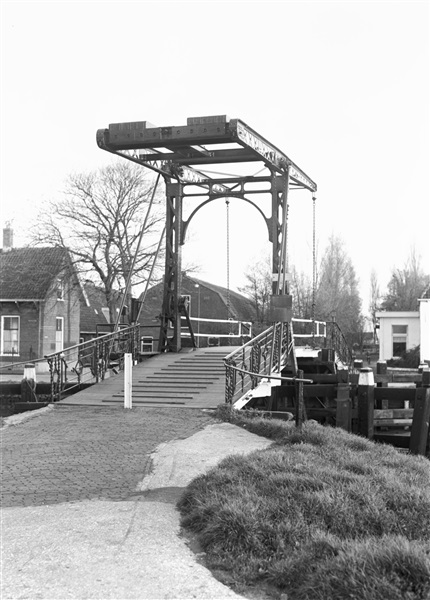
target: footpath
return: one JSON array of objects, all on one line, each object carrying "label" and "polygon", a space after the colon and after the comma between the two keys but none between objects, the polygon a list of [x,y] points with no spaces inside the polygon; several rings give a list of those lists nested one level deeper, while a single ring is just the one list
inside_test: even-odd
[{"label": "footpath", "polygon": [[190,481],[230,454],[251,452],[270,446],[269,441],[232,425],[214,421],[209,412],[195,408],[135,408],[128,410],[118,407],[90,406],[51,406],[43,409],[7,418],[1,430],[2,474],[2,509],[1,528],[2,550],[2,600],[61,600],[65,599],[92,600],[226,599],[242,597],[215,579],[204,566],[204,555],[193,552],[182,533],[176,503]]}]

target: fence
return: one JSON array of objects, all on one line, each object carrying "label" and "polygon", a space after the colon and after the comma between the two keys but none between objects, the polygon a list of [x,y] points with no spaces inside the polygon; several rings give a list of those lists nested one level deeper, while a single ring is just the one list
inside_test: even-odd
[{"label": "fence", "polygon": [[[327,424],[334,425],[376,441],[387,443],[407,449],[416,454],[425,454],[429,444],[430,398],[430,371],[425,371],[408,375],[410,381],[413,377],[414,383],[411,387],[411,381],[403,385],[396,383],[396,387],[386,387],[386,378],[393,376],[377,374],[375,378],[371,369],[361,369],[360,373],[341,371],[335,374],[322,374],[314,373],[310,376],[314,382],[310,385],[303,385],[302,391],[307,419],[311,418]],[[291,384],[274,388],[271,400],[272,415],[281,416],[287,412],[296,412],[298,402],[297,388]]]}]

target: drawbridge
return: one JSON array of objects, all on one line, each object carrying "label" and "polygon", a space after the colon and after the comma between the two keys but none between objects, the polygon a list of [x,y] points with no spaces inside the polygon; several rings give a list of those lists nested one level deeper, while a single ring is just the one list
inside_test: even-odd
[{"label": "drawbridge", "polygon": [[[181,333],[181,317],[186,317],[194,341],[185,300],[181,293],[181,252],[190,223],[197,212],[209,203],[221,199],[227,202],[246,201],[258,211],[265,222],[269,240],[272,245],[272,295],[270,301],[269,329],[226,357],[226,400],[241,407],[257,397],[271,397],[271,387],[284,381],[305,382],[304,371],[298,363],[292,320],[293,313],[288,257],[288,219],[290,192],[297,189],[306,190],[312,195],[314,220],[317,184],[282,151],[241,120],[229,118],[225,115],[199,117],[189,117],[185,125],[158,127],[146,121],[115,123],[97,131],[97,142],[100,148],[155,172],[164,179],[166,194],[166,233],[164,286],[158,351],[162,353],[167,351],[180,352],[182,344]],[[320,325],[315,320],[315,265],[312,317],[310,324],[313,348],[301,360],[309,371],[320,357],[315,349]],[[338,364],[334,356],[324,356],[324,362],[337,371]],[[332,326],[331,338],[339,340],[341,335]],[[339,359],[339,343],[333,351]],[[216,165],[222,172],[211,170]],[[315,237],[314,233],[314,264],[315,260]]]},{"label": "drawbridge", "polygon": [[[294,189],[309,190],[315,202],[316,183],[284,153],[241,120],[221,116],[188,117],[186,125],[157,127],[146,121],[110,124],[107,128],[97,130],[97,142],[100,148],[155,172],[164,179],[166,194],[166,227],[164,292],[160,319],[159,352],[181,350],[181,318],[186,308],[181,292],[181,249],[185,242],[188,228],[195,214],[209,203],[221,199],[231,202],[246,201],[258,210],[266,224],[269,240],[272,244],[272,263],[273,283],[270,321],[287,324],[292,316],[292,300],[288,287],[288,214],[289,192]],[[223,173],[208,170],[215,165],[222,165]]]},{"label": "drawbridge", "polygon": [[[315,285],[311,320],[293,319],[293,312],[288,255],[288,216],[291,191],[306,190],[312,199],[315,225],[316,183],[286,154],[241,120],[219,115],[188,118],[184,126],[156,126],[146,121],[115,123],[97,131],[97,144],[101,149],[157,173],[157,186],[160,178],[164,179],[166,200],[164,284],[159,329],[157,354],[181,353],[185,338],[183,326],[185,320],[194,348],[196,344],[186,298],[182,293],[181,255],[191,221],[198,212],[209,203],[219,200],[230,202],[245,201],[257,210],[266,224],[268,238],[272,245],[272,291],[267,330],[226,355],[224,361],[225,375],[225,400],[238,408],[249,405],[272,407],[275,388],[289,382],[299,386],[309,382],[315,370],[337,372],[350,363],[341,334],[333,324],[318,323],[315,319]],[[112,334],[78,346],[66,360],[64,351],[48,358],[53,398],[59,397],[74,375],[77,387],[82,386],[85,372],[94,383],[100,383],[110,371],[120,369],[124,352],[132,353],[137,361],[141,344],[141,332],[138,325],[131,323],[129,330],[119,330],[117,323]],[[161,385],[160,381],[146,381],[147,388],[151,387],[153,399],[157,397],[156,387]],[[298,336],[308,342],[306,347],[297,345]],[[190,384],[182,379],[173,385]],[[185,369],[185,362],[180,361],[180,368]],[[229,312],[226,321],[232,321]]]}]

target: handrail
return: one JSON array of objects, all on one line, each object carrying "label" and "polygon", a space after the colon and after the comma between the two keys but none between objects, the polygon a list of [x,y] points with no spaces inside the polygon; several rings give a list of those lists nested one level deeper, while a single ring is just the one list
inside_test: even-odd
[{"label": "handrail", "polygon": [[353,355],[345,338],[337,322],[333,321],[327,323],[327,327],[326,344],[330,343],[330,346],[341,361],[348,367],[352,366],[354,360]]},{"label": "handrail", "polygon": [[[226,370],[226,380],[225,399],[226,403],[234,403],[258,385],[258,380],[263,378],[310,382],[312,380],[303,380],[295,377],[298,371],[294,339],[304,337],[319,338],[328,347],[332,347],[338,358],[347,366],[352,365],[353,357],[345,338],[336,322],[315,321],[308,319],[292,319],[291,323],[276,323],[239,348],[234,350],[223,358]],[[312,334],[293,332],[293,323],[312,324]],[[284,378],[279,375],[286,364],[289,357],[293,378]]]},{"label": "handrail", "polygon": [[139,349],[140,331],[140,326],[136,324],[104,335],[70,347],[63,350],[46,356],[50,375],[51,391],[51,402],[59,401],[64,391],[69,392],[74,389],[81,389],[82,385],[93,384],[105,379],[110,368],[116,372],[123,368],[124,358],[124,353],[131,353],[133,360],[136,360]]},{"label": "handrail", "polygon": [[245,344],[224,357],[224,362],[226,369],[226,378],[225,399],[226,403],[233,403],[244,395],[250,390],[256,387],[261,377],[270,377],[274,373],[280,373],[293,344],[290,327],[284,323],[276,323]]},{"label": "handrail", "polygon": [[249,371],[246,371],[238,367],[230,365],[230,368],[234,369],[234,370],[242,372],[246,374],[251,375],[256,378],[263,378],[271,380],[276,380],[294,382],[313,383],[313,379],[307,379],[296,377],[286,377],[275,375],[270,375],[253,373]]},{"label": "handrail", "polygon": [[[84,346],[94,341],[94,339],[101,340],[109,336],[113,336],[115,332],[110,332],[103,335],[81,343],[70,346],[60,351],[53,353],[45,355],[41,358],[33,359],[19,362],[9,363],[5,363],[0,365],[0,369],[9,369],[14,368],[18,366],[25,365],[29,363],[39,363],[46,362],[49,358],[62,353],[71,351]],[[126,331],[137,326],[132,326],[121,329],[121,332]]]},{"label": "handrail", "polygon": [[224,361],[228,359],[229,359],[240,350],[246,349],[248,347],[259,341],[273,329],[273,325],[268,328],[244,344],[240,349],[236,349],[234,350],[224,358]]}]

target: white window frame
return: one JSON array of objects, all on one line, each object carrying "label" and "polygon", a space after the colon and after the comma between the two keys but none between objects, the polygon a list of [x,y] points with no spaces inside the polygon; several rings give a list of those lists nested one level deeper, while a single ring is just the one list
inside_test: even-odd
[{"label": "white window frame", "polygon": [[[63,350],[64,348],[64,317],[56,317],[55,326],[55,352],[59,352]],[[57,333],[61,331],[61,349],[57,347]],[[61,319],[61,330],[59,330],[57,328],[57,324]]]},{"label": "white window frame", "polygon": [[[394,343],[405,343],[405,352],[408,348],[408,337],[409,329],[408,324],[402,323],[392,323],[391,328],[391,346],[393,357],[396,357],[394,353]],[[401,333],[394,332],[394,327],[399,327],[399,326],[406,329],[406,331]]]},{"label": "white window frame", "polygon": [[57,301],[64,301],[64,280],[60,278],[57,278],[56,295],[57,293]]},{"label": "white window frame", "polygon": [[[2,315],[1,320],[1,347],[0,352],[2,356],[20,356],[20,315]],[[17,343],[18,349],[17,353],[7,352],[4,351],[4,334],[5,330],[4,323],[6,318],[17,319],[18,321],[18,329],[17,327],[18,334],[18,338]]]}]

